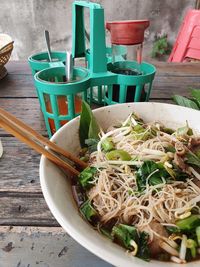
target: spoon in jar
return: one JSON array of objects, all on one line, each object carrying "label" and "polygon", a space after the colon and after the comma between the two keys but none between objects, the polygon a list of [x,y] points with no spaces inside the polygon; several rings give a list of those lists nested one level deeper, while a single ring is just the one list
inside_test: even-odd
[{"label": "spoon in jar", "polygon": [[69,82],[73,79],[73,62],[72,55],[71,53],[67,51],[66,54],[66,67],[65,65],[66,73],[66,81]]},{"label": "spoon in jar", "polygon": [[50,40],[49,31],[45,30],[44,34],[45,32],[45,37],[47,49],[49,60],[51,62],[52,62],[51,51],[50,44]]}]

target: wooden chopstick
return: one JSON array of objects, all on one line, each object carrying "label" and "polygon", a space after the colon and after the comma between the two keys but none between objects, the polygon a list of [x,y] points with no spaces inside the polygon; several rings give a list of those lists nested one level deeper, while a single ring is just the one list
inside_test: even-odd
[{"label": "wooden chopstick", "polygon": [[57,146],[57,145],[41,135],[33,129],[11,114],[4,110],[0,108],[0,114],[2,119],[2,115],[7,121],[9,121],[15,124],[16,127],[21,129],[24,133],[28,133],[27,134],[38,142],[48,147],[55,152],[67,158],[83,169],[87,167],[88,166],[85,162],[80,160],[80,159],[69,152]]},{"label": "wooden chopstick", "polygon": [[[76,161],[76,163],[80,163],[81,161],[81,166],[82,168],[87,166],[87,164],[74,156],[70,153],[64,150],[59,148],[58,146],[45,138],[39,134],[31,128],[7,112],[1,109],[0,110],[0,123],[1,127],[29,146],[33,148],[33,149],[47,157],[47,158],[55,163],[61,167],[71,172],[72,174],[77,175],[79,174],[79,171],[74,168],[69,164],[56,155],[51,151],[46,149],[45,146],[47,146],[51,148],[53,143],[53,150],[58,153],[62,155],[63,155],[69,159],[74,162],[74,157]],[[62,152],[64,151],[64,155]],[[18,124],[19,122],[20,126]]]},{"label": "wooden chopstick", "polygon": [[16,137],[16,138],[25,143],[36,151],[42,154],[48,158],[50,160],[59,166],[69,171],[76,176],[79,175],[79,172],[70,165],[58,157],[50,151],[47,150],[42,146],[38,144],[24,136],[13,128],[9,126],[4,121],[3,123],[0,119],[0,124],[2,128],[3,128],[10,133]]}]

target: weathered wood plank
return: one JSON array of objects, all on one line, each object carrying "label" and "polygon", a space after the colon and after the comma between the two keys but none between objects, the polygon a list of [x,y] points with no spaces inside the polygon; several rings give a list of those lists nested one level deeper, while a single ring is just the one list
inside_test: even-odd
[{"label": "weathered wood plank", "polygon": [[58,226],[57,222],[52,215],[41,193],[12,193],[0,192],[0,225],[28,226]]},{"label": "weathered wood plank", "polygon": [[[189,95],[188,87],[193,87],[200,88],[200,76],[190,77],[163,76],[163,78],[157,74],[154,81],[153,86],[152,95],[151,93],[151,98],[170,98],[175,91],[178,94],[185,95]],[[5,78],[2,82],[0,86],[0,98],[17,98],[26,98],[24,97],[31,98],[36,98],[36,90],[34,87],[32,77],[27,75],[10,75]]]},{"label": "weathered wood plank", "polygon": [[[42,134],[45,135],[47,134],[46,131],[42,113],[41,112],[38,99],[31,99],[27,98],[21,99],[8,99],[0,98],[0,107],[10,112],[18,118],[22,120],[37,131]],[[1,128],[0,131],[0,135],[5,135],[6,133]]]},{"label": "weathered wood plank", "polygon": [[91,253],[80,245],[67,234],[62,228],[58,227],[51,228],[41,227],[37,228],[33,227],[0,227],[0,267],[36,267],[34,266],[43,267],[71,267],[69,266],[78,267],[88,266],[95,267],[111,267],[111,265],[105,262]]},{"label": "weathered wood plank", "polygon": [[3,144],[4,152],[2,158],[0,158],[0,192],[5,191],[16,192],[41,192],[39,178],[39,165],[40,155],[24,144],[19,141],[13,137],[2,137],[1,139]]},{"label": "weathered wood plank", "polygon": [[[155,79],[151,98],[170,98],[175,90],[177,94],[185,95],[187,96],[189,92],[187,87],[200,87],[200,64],[194,63],[186,63],[182,64],[174,63],[156,63],[157,69],[157,73]],[[1,81],[0,88],[0,97],[32,97],[36,98],[36,91],[34,87],[33,80],[32,76],[31,76],[29,67],[27,63],[15,62],[11,62],[8,66],[8,71],[10,68],[10,74],[5,79]]]},{"label": "weathered wood plank", "polygon": [[27,74],[31,75],[31,70],[28,63],[28,59],[24,61],[9,61],[6,65],[6,69],[7,69],[9,74]]},{"label": "weathered wood plank", "polygon": [[190,96],[191,87],[194,88],[199,88],[200,90],[200,75],[197,77],[160,77],[158,75],[155,79],[153,83],[153,87],[150,99],[171,99],[174,94],[178,94],[184,96]]},{"label": "weathered wood plank", "polygon": [[[162,76],[156,75],[153,85],[153,89],[151,97],[156,98],[170,98],[172,94],[176,91],[177,94],[188,95],[188,87],[200,88],[200,73],[199,76],[191,77]],[[20,98],[28,97],[31,98],[36,98],[36,89],[34,88],[33,81],[31,76],[23,75],[17,76],[16,81],[14,75],[12,76],[7,76],[2,82],[0,89],[0,97],[6,97],[13,98],[11,97]]]},{"label": "weathered wood plank", "polygon": [[[157,69],[157,71],[158,75],[163,76],[199,76],[200,74],[200,63],[196,62],[189,63],[175,63],[159,62],[155,62],[153,59],[152,64],[154,64]],[[150,61],[149,63],[151,63]]]},{"label": "weathered wood plank", "polygon": [[[181,76],[198,76],[200,73],[200,63],[196,62],[189,63],[172,63],[162,62],[158,62],[153,59],[149,61],[150,64],[154,64],[155,65],[157,69],[157,73],[160,74],[168,75],[168,74],[172,75]],[[31,71],[27,61],[9,61],[6,66],[7,69],[10,74],[27,74],[31,75]]]},{"label": "weathered wood plank", "polygon": [[31,75],[19,74],[9,74],[1,81],[0,86],[0,97],[7,97],[11,98],[13,97],[18,98],[18,97],[22,98],[26,97],[35,98],[37,97],[36,92],[34,85],[33,77]]}]

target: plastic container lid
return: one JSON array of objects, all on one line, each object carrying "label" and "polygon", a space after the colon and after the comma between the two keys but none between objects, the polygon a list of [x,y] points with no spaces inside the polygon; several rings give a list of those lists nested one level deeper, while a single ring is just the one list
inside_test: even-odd
[{"label": "plastic container lid", "polygon": [[144,39],[144,33],[145,29],[149,27],[151,21],[147,20],[125,20],[123,21],[115,21],[107,22],[106,25],[106,29],[110,30],[111,36],[111,42],[112,44],[123,45],[134,45],[143,43]]}]

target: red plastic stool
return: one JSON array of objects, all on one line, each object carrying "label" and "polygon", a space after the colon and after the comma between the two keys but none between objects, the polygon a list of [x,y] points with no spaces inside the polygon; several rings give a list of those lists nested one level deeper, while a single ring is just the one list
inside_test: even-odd
[{"label": "red plastic stool", "polygon": [[168,60],[168,62],[183,62],[187,60],[187,58],[190,58],[200,60],[200,10],[189,10],[186,15],[184,20],[179,31],[179,33],[177,39],[175,43],[172,51]]}]

